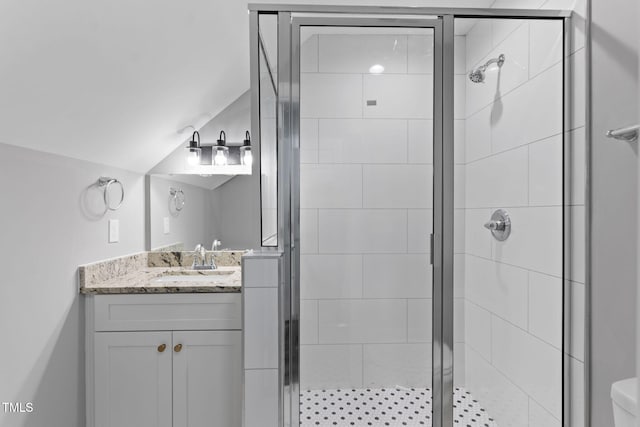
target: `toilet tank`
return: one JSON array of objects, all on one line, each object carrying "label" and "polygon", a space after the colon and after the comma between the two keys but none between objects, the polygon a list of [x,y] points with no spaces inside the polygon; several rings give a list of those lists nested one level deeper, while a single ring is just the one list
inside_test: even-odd
[{"label": "toilet tank", "polygon": [[625,380],[619,381],[613,384],[611,390],[615,427],[636,427],[637,401],[637,378],[630,378]]}]

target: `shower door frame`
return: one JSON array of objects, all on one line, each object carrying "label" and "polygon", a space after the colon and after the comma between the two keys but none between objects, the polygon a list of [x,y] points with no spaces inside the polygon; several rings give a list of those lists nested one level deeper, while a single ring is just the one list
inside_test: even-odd
[{"label": "shower door frame", "polygon": [[[300,106],[300,26],[347,26],[429,28],[434,29],[434,134],[433,229],[431,238],[433,274],[433,394],[433,427],[453,427],[453,333],[454,150],[454,18],[517,19],[554,19],[563,21],[564,46],[563,59],[563,258],[562,426],[570,427],[571,381],[570,339],[571,315],[570,307],[571,229],[571,157],[570,122],[572,116],[571,93],[571,12],[562,10],[472,9],[454,8],[250,4],[252,82],[258,81],[259,71],[254,56],[258,55],[259,14],[273,14],[278,16],[278,83],[277,128],[278,150],[278,249],[283,255],[280,307],[280,348],[283,355],[280,362],[280,426],[299,427],[299,382],[300,256],[299,180],[300,172],[299,142]],[[259,135],[259,93],[252,83],[252,129],[254,135]],[[588,358],[585,362],[585,402],[590,394]],[[585,405],[585,426],[590,425],[588,405]]]}]

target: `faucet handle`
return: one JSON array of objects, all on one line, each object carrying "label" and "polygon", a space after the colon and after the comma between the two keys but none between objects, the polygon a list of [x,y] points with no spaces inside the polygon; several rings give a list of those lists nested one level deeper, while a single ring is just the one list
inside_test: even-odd
[{"label": "faucet handle", "polygon": [[217,239],[214,239],[212,243],[212,251],[216,251],[221,245],[221,241]]}]

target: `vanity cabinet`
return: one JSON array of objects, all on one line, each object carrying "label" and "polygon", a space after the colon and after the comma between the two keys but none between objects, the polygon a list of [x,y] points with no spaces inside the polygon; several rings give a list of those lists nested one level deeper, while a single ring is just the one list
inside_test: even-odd
[{"label": "vanity cabinet", "polygon": [[212,294],[121,295],[98,295],[87,298],[87,425],[97,427],[237,427],[241,426],[242,344],[240,294]]}]

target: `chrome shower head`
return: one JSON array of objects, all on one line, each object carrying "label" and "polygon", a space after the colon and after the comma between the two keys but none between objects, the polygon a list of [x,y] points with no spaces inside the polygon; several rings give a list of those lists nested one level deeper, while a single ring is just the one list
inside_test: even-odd
[{"label": "chrome shower head", "polygon": [[496,63],[500,68],[504,63],[505,59],[505,55],[501,54],[498,58],[493,58],[488,61],[483,65],[472,70],[469,74],[469,78],[472,82],[476,83],[480,83],[484,82],[486,76],[485,72],[489,65]]}]

